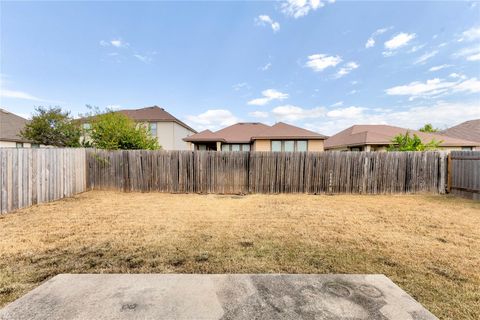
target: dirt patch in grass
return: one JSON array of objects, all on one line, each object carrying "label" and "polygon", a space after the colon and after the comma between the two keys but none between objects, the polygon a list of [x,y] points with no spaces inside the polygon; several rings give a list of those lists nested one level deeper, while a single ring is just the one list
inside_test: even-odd
[{"label": "dirt patch in grass", "polygon": [[458,198],[426,195],[380,196],[341,195],[335,196],[291,195],[252,195],[233,198],[229,196],[147,193],[88,192],[73,198],[28,208],[0,217],[0,307],[19,297],[46,280],[61,273],[384,273],[441,319],[480,319],[480,203]]}]

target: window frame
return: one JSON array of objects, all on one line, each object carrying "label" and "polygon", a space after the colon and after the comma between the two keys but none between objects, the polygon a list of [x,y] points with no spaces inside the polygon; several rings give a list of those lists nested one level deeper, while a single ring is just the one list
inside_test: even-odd
[{"label": "window frame", "polygon": [[[293,140],[289,139],[290,140],[271,140],[270,147],[271,152],[307,152],[308,150],[308,140],[300,139]],[[285,151],[285,146],[286,142],[293,142],[293,151]],[[306,150],[302,151],[299,151],[298,148],[298,142],[305,142],[305,144]],[[274,150],[274,143],[280,143],[280,151],[278,150]]]},{"label": "window frame", "polygon": [[[158,130],[158,126],[156,122],[149,122],[148,129],[149,127],[149,132],[152,137],[157,137]],[[153,135],[152,127],[156,128],[155,129],[154,132],[155,132]]]},{"label": "window frame", "polygon": [[[247,143],[226,143],[221,145],[221,151],[230,152],[234,151],[239,152],[247,152],[251,151],[251,145]],[[239,147],[239,149],[237,150],[233,150],[233,145],[238,145]],[[249,150],[246,150],[247,149]]]}]

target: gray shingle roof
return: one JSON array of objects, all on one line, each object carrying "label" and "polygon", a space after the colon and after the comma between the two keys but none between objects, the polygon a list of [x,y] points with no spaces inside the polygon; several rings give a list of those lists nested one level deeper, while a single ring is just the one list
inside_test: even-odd
[{"label": "gray shingle roof", "polygon": [[0,141],[25,142],[31,142],[19,136],[20,132],[28,122],[28,120],[21,117],[5,110],[0,108]]}]

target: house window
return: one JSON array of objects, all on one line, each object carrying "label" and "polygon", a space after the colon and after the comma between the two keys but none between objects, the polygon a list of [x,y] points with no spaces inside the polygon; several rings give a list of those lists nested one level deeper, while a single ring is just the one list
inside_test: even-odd
[{"label": "house window", "polygon": [[37,143],[32,143],[31,146],[31,148],[38,148],[41,146]]},{"label": "house window", "polygon": [[272,144],[271,151],[278,152],[282,151],[282,141],[272,141]]},{"label": "house window", "polygon": [[203,151],[207,150],[206,145],[202,144],[200,144],[196,146],[199,148],[197,149]]},{"label": "house window", "polygon": [[296,151],[303,152],[309,151],[308,150],[307,145],[307,141],[303,140],[298,140],[297,142],[297,146]]},{"label": "house window", "polygon": [[250,144],[222,144],[222,151],[250,151]]},{"label": "house window", "polygon": [[149,123],[149,130],[151,135],[153,136],[157,136],[157,123]]},{"label": "house window", "polygon": [[276,152],[284,151],[285,152],[304,151],[308,151],[308,145],[307,141],[303,140],[274,140],[272,141],[271,142],[271,151]]},{"label": "house window", "polygon": [[468,151],[468,150],[472,150],[472,147],[462,147],[461,150]]},{"label": "house window", "polygon": [[24,146],[22,142],[16,142],[16,148],[23,148],[23,146]]}]

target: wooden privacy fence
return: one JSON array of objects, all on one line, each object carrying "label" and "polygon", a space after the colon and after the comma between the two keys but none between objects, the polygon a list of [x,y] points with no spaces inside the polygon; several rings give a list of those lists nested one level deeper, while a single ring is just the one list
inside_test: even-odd
[{"label": "wooden privacy fence", "polygon": [[282,152],[237,152],[147,151],[143,150],[115,151],[91,150],[87,151],[87,188],[92,189],[110,189],[127,191],[139,191],[215,193],[226,194],[249,193],[361,193],[369,194],[426,192],[444,193],[446,177],[446,154],[439,152],[328,152],[314,153],[298,152],[294,153]]},{"label": "wooden privacy fence", "polygon": [[86,156],[85,149],[30,149],[0,148],[0,212],[3,213],[35,204],[52,201],[65,197],[69,197],[86,190]]},{"label": "wooden privacy fence", "polygon": [[480,151],[452,151],[449,157],[449,165],[448,188],[451,193],[478,200],[480,200]]}]

